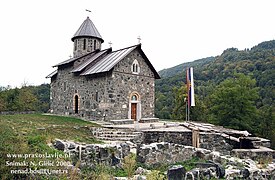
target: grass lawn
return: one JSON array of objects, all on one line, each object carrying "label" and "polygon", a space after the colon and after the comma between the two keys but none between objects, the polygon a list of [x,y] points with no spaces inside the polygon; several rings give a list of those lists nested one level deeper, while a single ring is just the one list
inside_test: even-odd
[{"label": "grass lawn", "polygon": [[[35,114],[28,114],[24,115],[0,115],[0,179],[21,178],[25,177],[21,175],[18,176],[10,174],[10,169],[15,168],[22,168],[17,166],[7,166],[6,161],[18,161],[22,162],[25,159],[13,158],[7,157],[7,154],[33,154],[37,153],[39,154],[48,153],[52,154],[56,152],[61,153],[61,152],[49,147],[47,144],[51,142],[56,138],[64,140],[70,140],[79,142],[92,143],[100,143],[100,141],[96,140],[92,135],[88,127],[92,127],[99,126],[95,124],[75,118],[49,115]],[[38,161],[42,159],[34,159],[34,161]]]},{"label": "grass lawn", "polygon": [[56,138],[69,140],[81,142],[92,143],[99,142],[91,136],[91,132],[89,131],[89,127],[94,127],[99,125],[91,122],[84,121],[80,119],[69,117],[58,116],[37,114],[27,114],[25,115],[0,115],[0,132],[4,132],[9,129],[18,136],[26,137],[32,135],[41,135],[46,136],[47,142],[48,142]]}]

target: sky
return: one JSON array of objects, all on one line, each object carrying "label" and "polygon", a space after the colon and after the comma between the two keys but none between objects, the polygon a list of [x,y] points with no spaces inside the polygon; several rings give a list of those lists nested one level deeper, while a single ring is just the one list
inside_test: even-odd
[{"label": "sky", "polygon": [[[141,37],[142,48],[146,55],[157,71],[175,66],[179,64],[207,57],[220,55],[225,49],[234,47],[240,50],[252,47],[262,42],[275,39],[275,0],[269,0],[144,0],[23,0],[0,1],[0,53],[0,86],[6,86],[19,87],[23,84],[32,85],[39,85],[43,83],[50,83],[50,79],[44,78],[54,70],[52,66],[69,58],[73,53],[73,43],[71,39],[84,20],[89,16],[105,41],[102,45],[102,50],[109,47],[108,42],[112,42],[113,51],[139,43],[137,37]],[[86,8],[92,12],[85,11]]]}]

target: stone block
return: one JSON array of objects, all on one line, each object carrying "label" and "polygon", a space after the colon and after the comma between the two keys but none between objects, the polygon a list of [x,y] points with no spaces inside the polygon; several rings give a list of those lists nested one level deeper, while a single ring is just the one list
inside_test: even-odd
[{"label": "stone block", "polygon": [[54,144],[54,147],[59,150],[62,151],[64,151],[65,147],[65,146],[64,142],[60,140],[56,140]]},{"label": "stone block", "polygon": [[169,169],[167,173],[168,179],[169,180],[183,180],[185,179],[186,169],[181,165],[175,165],[170,168]]}]

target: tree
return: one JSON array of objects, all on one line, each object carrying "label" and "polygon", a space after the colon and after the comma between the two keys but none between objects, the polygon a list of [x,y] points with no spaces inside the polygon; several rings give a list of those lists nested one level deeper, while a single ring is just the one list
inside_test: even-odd
[{"label": "tree", "polygon": [[31,92],[29,88],[25,87],[22,87],[20,90],[18,97],[19,111],[32,111],[36,110],[37,100],[36,96]]},{"label": "tree", "polygon": [[19,103],[18,98],[20,92],[21,91],[17,88],[13,89],[10,89],[6,91],[4,91],[4,93],[6,97],[6,110],[9,111],[19,111],[20,107]]},{"label": "tree", "polygon": [[275,110],[274,112],[275,108],[273,107],[268,106],[264,106],[260,108],[260,115],[259,119],[257,123],[257,126],[260,127],[256,129],[258,129],[258,134],[261,136],[266,137],[270,139],[272,144],[271,145],[273,149],[275,146]]},{"label": "tree", "polygon": [[220,83],[214,91],[212,95],[210,95],[210,108],[212,116],[217,124],[228,127],[236,129],[245,130],[252,130],[251,126],[253,123],[252,121],[257,119],[256,99],[257,101],[258,97],[258,93],[259,89],[256,86],[256,80],[250,78],[250,77],[240,73],[235,73],[233,78],[229,78]]},{"label": "tree", "polygon": [[50,89],[50,88],[49,84],[43,84],[39,86],[22,86],[20,89],[18,88],[11,89],[9,86],[5,88],[4,87],[0,87],[0,111],[34,111],[45,112],[49,109]]},{"label": "tree", "polygon": [[0,95],[0,112],[3,111],[7,110],[6,109],[6,104],[4,96],[1,94]]},{"label": "tree", "polygon": [[[173,111],[171,117],[172,119],[181,120],[185,120],[186,118],[186,109],[187,93],[187,89],[185,84],[184,84],[178,88],[176,87],[173,88],[174,100],[174,104]],[[206,107],[203,102],[203,101],[200,100],[196,94],[195,96],[196,106],[194,107],[190,107],[190,120],[195,121],[207,121],[206,116],[207,112],[206,111]]]},{"label": "tree", "polygon": [[181,120],[185,120],[186,118],[186,107],[187,91],[186,87],[184,84],[178,88],[176,87],[173,88],[174,100],[174,106],[172,116],[171,114],[172,119]]}]

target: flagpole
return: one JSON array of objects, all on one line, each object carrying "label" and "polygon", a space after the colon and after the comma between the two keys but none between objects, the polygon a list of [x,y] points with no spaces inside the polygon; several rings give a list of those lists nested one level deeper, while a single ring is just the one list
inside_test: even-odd
[{"label": "flagpole", "polygon": [[187,121],[187,117],[188,115],[187,116],[188,110],[187,109],[188,107],[187,102],[187,98],[184,98],[185,104],[185,121]]},{"label": "flagpole", "polygon": [[186,110],[187,118],[186,118],[188,122],[190,119],[190,106],[195,106],[194,88],[193,71],[193,67],[189,67],[191,68],[187,68],[186,72],[187,94],[187,105]]},{"label": "flagpole", "polygon": [[188,121],[190,121],[190,106],[188,104]]}]

